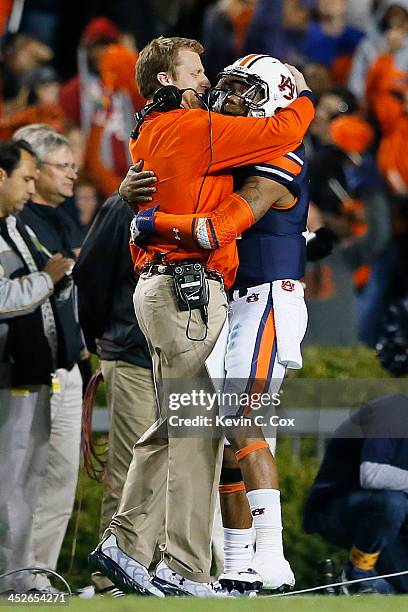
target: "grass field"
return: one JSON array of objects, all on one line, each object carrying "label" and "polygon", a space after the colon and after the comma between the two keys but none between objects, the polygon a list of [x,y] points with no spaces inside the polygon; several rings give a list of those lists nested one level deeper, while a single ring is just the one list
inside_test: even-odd
[{"label": "grass field", "polygon": [[[378,612],[391,612],[406,611],[408,607],[408,596],[402,596],[319,597],[303,597],[297,596],[282,598],[258,598],[231,600],[217,600],[167,598],[167,602],[154,599],[129,596],[125,598],[113,599],[94,598],[89,600],[72,599],[68,605],[69,612],[84,612],[85,610],[93,612],[251,612]],[[61,606],[35,606],[35,610],[61,610]],[[13,606],[9,609],[27,611],[27,606]]]}]

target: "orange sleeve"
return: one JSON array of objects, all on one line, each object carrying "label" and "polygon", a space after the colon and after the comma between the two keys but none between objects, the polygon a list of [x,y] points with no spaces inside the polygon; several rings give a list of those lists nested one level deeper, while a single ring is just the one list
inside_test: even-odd
[{"label": "orange sleeve", "polygon": [[263,118],[241,117],[230,117],[215,113],[211,113],[212,123],[212,146],[213,150],[211,170],[212,173],[231,168],[257,163],[273,158],[278,157],[296,149],[301,143],[315,115],[314,104],[308,95],[302,95],[290,105],[273,117]]},{"label": "orange sleeve", "polygon": [[117,190],[122,180],[118,175],[103,164],[100,153],[103,128],[104,127],[93,124],[88,137],[85,160],[86,169],[95,182],[98,189],[105,198],[109,197],[113,192]]},{"label": "orange sleeve", "polygon": [[378,56],[371,66],[367,74],[366,91],[367,98],[380,124],[382,133],[388,133],[395,128],[395,122],[404,114],[403,103],[392,93],[400,91],[406,79],[406,72],[398,69],[395,64],[393,55],[384,53]]},{"label": "orange sleeve", "polygon": [[253,225],[255,221],[251,208],[244,198],[234,193],[223,201],[221,205],[213,212],[199,214],[183,215],[169,214],[158,211],[154,212],[154,233],[166,238],[173,243],[177,242],[183,246],[213,250],[224,247]]}]

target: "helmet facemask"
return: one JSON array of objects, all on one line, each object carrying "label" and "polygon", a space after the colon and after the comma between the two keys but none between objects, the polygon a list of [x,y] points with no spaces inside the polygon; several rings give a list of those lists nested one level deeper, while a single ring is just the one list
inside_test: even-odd
[{"label": "helmet facemask", "polygon": [[[210,90],[209,102],[210,110],[227,115],[225,108],[230,96],[238,97],[243,103],[246,110],[245,115],[256,117],[265,117],[265,111],[262,107],[269,99],[269,88],[267,83],[254,74],[249,74],[244,70],[230,67],[219,74],[217,86]],[[245,89],[241,92],[236,92],[231,89],[230,85],[232,81],[241,83],[245,85]]]}]

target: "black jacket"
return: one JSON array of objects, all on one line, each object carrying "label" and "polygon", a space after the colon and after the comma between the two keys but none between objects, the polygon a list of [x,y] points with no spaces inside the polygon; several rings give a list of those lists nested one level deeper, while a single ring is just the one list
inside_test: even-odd
[{"label": "black jacket", "polygon": [[[75,238],[73,223],[65,212],[53,207],[29,202],[19,216],[20,221],[33,230],[41,244],[52,254],[59,252],[66,257],[76,258],[71,249],[81,246]],[[55,301],[57,321],[60,328],[60,334],[58,346],[59,362],[65,365],[59,366],[70,370],[80,358],[80,351],[84,344],[76,312],[76,303],[75,292],[71,292],[67,299]],[[37,244],[38,249],[42,247]]]},{"label": "black jacket", "polygon": [[[133,306],[133,295],[137,280],[134,272],[129,246],[129,226],[133,215],[129,208],[117,195],[113,195],[104,204],[100,210],[87,235],[73,272],[75,282],[78,288],[79,318],[88,348],[103,359],[110,360],[120,360],[150,369],[151,361],[146,341],[137,323]],[[97,352],[96,339],[100,340]]]}]

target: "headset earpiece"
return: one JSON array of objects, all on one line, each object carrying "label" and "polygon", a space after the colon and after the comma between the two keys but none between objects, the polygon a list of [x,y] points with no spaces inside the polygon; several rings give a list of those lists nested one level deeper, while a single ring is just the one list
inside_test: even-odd
[{"label": "headset earpiece", "polygon": [[173,85],[168,85],[170,86],[165,86],[156,91],[153,97],[153,103],[156,109],[165,112],[173,110],[180,108],[181,103],[182,99],[182,91]]},{"label": "headset earpiece", "polygon": [[156,110],[163,112],[166,112],[180,108],[182,100],[182,96],[185,90],[181,90],[172,85],[165,86],[156,91],[153,97],[153,101],[135,114],[136,121],[136,125],[134,129],[131,133],[131,139],[137,139],[140,127],[147,115]]}]

